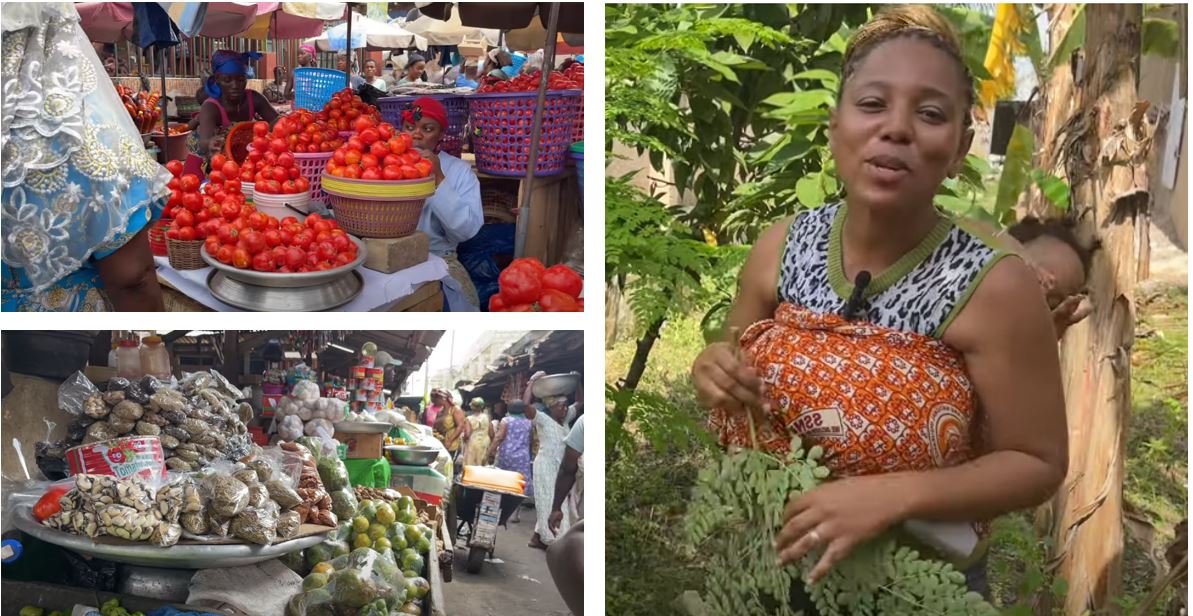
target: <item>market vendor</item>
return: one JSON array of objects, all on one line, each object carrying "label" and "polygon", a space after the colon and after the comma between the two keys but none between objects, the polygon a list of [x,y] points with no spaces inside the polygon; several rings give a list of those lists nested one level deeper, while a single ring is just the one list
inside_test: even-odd
[{"label": "market vendor", "polygon": [[[102,79],[105,68],[80,26],[80,17],[72,3],[18,3],[4,6],[4,49],[26,51],[5,58],[4,77],[15,96],[5,100],[3,188],[3,236],[2,311],[159,311],[165,309],[146,235],[153,218],[159,215],[170,193],[167,184],[172,175],[145,152],[140,135],[108,79]],[[53,111],[42,107],[48,93],[61,98]],[[74,74],[74,88],[61,87]]]},{"label": "market vendor", "polygon": [[192,153],[206,158],[215,139],[234,123],[246,121],[263,120],[272,124],[279,116],[263,94],[247,88],[247,63],[262,56],[257,52],[240,53],[228,50],[217,50],[212,57],[212,74],[205,83],[204,91],[208,97],[200,108],[197,134],[193,131],[188,140],[188,147]]},{"label": "market vendor", "polygon": [[[317,67],[316,48],[310,44],[301,44],[298,49],[296,68],[304,68]],[[294,92],[295,74],[291,69],[289,82],[287,84],[284,94],[285,100],[294,101]]]},{"label": "market vendor", "polygon": [[437,187],[434,194],[428,199],[421,215],[417,229],[430,236],[430,251],[447,262],[449,272],[456,284],[444,284],[444,292],[449,310],[458,311],[477,310],[479,306],[477,291],[468,273],[456,256],[457,245],[475,236],[483,224],[483,211],[480,196],[480,184],[470,164],[439,149],[439,143],[448,124],[447,113],[443,105],[433,98],[421,97],[412,102],[410,109],[404,112],[404,129],[413,136],[414,144],[433,165],[433,174]]}]

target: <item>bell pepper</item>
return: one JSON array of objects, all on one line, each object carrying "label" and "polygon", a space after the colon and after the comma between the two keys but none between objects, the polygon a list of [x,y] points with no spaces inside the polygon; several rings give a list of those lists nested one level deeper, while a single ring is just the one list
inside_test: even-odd
[{"label": "bell pepper", "polygon": [[39,522],[41,522],[55,514],[61,511],[60,499],[70,490],[65,486],[51,487],[37,502],[33,509],[34,518]]}]

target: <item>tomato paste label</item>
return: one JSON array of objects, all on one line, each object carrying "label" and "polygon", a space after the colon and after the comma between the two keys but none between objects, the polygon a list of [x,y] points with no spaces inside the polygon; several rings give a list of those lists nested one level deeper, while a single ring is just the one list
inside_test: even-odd
[{"label": "tomato paste label", "polygon": [[137,475],[147,480],[166,477],[164,454],[158,438],[153,436],[141,436],[109,440],[68,449],[67,458],[72,474],[95,474],[113,476],[121,479]]}]

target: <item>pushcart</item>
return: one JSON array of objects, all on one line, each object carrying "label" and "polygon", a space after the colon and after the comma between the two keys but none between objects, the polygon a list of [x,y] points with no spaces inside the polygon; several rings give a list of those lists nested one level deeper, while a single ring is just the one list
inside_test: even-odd
[{"label": "pushcart", "polygon": [[478,574],[486,557],[491,559],[494,555],[497,526],[506,526],[509,518],[521,504],[525,497],[521,494],[471,486],[460,481],[454,484],[452,498],[456,506],[458,522],[455,531],[457,544],[467,546],[469,551],[465,569],[468,573]]}]

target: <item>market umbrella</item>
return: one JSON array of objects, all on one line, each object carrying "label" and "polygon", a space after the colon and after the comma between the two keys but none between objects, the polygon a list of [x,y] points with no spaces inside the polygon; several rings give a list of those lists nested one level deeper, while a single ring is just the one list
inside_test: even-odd
[{"label": "market umbrella", "polygon": [[343,51],[348,48],[349,32],[351,32],[351,49],[403,49],[414,47],[426,50],[428,43],[427,39],[412,32],[395,23],[387,23],[374,20],[358,13],[352,13],[352,22],[350,31],[348,23],[338,25],[328,29],[319,36],[305,41],[324,51]]},{"label": "market umbrella", "polygon": [[450,46],[459,45],[466,39],[473,39],[482,38],[490,46],[499,45],[500,31],[494,29],[480,28],[462,25],[459,12],[454,11],[446,21],[420,14],[405,23],[404,28],[413,33],[423,36],[431,46]]}]

